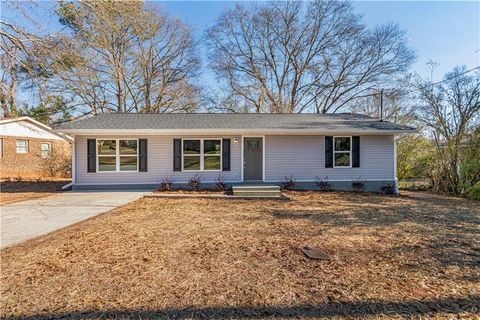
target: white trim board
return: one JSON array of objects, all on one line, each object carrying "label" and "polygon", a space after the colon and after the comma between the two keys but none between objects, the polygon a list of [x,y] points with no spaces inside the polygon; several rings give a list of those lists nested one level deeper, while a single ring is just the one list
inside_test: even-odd
[{"label": "white trim board", "polygon": [[304,129],[55,129],[56,132],[70,133],[80,135],[124,135],[183,135],[185,136],[190,135],[239,135],[321,135],[392,135],[418,132],[415,130],[362,130],[356,129],[344,130],[346,129],[338,130]]}]

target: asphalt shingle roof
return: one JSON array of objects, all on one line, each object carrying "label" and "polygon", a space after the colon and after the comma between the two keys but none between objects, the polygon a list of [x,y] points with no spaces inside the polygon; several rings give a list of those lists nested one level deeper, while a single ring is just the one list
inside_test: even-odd
[{"label": "asphalt shingle roof", "polygon": [[364,115],[348,114],[265,114],[243,113],[200,113],[136,114],[108,113],[66,123],[55,129],[60,131],[65,130],[127,130],[156,129],[160,130],[177,129],[198,129],[202,130],[209,129],[222,129],[229,130],[233,129],[264,130],[331,130],[335,131],[348,130],[353,130],[357,131],[370,130],[412,131],[414,128],[373,118]]}]

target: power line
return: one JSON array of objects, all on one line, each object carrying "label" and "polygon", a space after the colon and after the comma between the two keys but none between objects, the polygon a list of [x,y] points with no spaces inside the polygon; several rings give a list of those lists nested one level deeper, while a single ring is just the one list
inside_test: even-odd
[{"label": "power line", "polygon": [[416,90],[421,90],[427,87],[432,86],[448,81],[456,78],[466,74],[475,70],[480,69],[480,66],[478,66],[476,67],[465,71],[460,74],[452,75],[454,76],[449,77],[437,82],[426,85]]},{"label": "power line", "polygon": [[471,69],[467,70],[459,74],[456,74],[452,76],[448,77],[436,82],[428,84],[419,88],[412,89],[406,92],[405,91],[405,95],[412,93],[416,91],[419,91],[431,86],[434,86],[442,83],[456,78],[471,72],[476,70],[479,69],[480,69],[480,66],[478,66]]}]

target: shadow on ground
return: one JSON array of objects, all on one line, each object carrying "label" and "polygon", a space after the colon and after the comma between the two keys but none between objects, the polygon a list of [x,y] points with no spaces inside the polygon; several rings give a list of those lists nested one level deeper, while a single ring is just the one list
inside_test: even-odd
[{"label": "shadow on ground", "polygon": [[179,309],[147,310],[134,310],[116,311],[112,310],[98,311],[89,311],[53,314],[42,314],[25,317],[11,317],[3,318],[12,320],[55,319],[112,318],[116,319],[129,318],[143,319],[148,318],[200,319],[255,319],[277,317],[331,317],[336,316],[357,317],[381,315],[390,316],[433,316],[438,313],[447,314],[475,313],[480,312],[480,296],[471,296],[463,298],[453,298],[433,300],[394,302],[385,301],[381,302],[370,301],[354,302],[338,302],[314,305],[278,306],[246,307],[215,307],[201,308],[191,307]]},{"label": "shadow on ground", "polygon": [[70,180],[59,180],[57,181],[2,181],[0,184],[0,189],[2,193],[14,193],[37,192],[52,192],[61,191],[62,186],[67,184],[71,182]]}]

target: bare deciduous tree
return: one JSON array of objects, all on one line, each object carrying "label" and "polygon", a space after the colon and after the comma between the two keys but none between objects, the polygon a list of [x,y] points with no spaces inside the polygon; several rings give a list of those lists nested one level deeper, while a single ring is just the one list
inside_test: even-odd
[{"label": "bare deciduous tree", "polygon": [[420,85],[420,100],[421,104],[418,111],[419,120],[424,123],[432,134],[437,152],[436,166],[437,170],[434,177],[436,190],[456,194],[460,193],[461,183],[459,170],[461,158],[461,150],[470,135],[480,125],[480,72],[473,75],[465,74],[466,67],[457,67],[451,72],[445,75],[445,81],[439,85],[433,86],[424,83]]},{"label": "bare deciduous tree", "polygon": [[83,107],[82,114],[108,112],[166,112],[193,111],[197,109],[200,89],[190,81],[195,77],[199,62],[191,30],[181,22],[171,18],[165,13],[154,8],[145,8],[143,2],[135,1],[130,2],[98,1],[83,0],[83,1],[62,3],[58,10],[62,23],[70,29],[71,35],[64,34],[56,39],[52,50],[40,59],[33,59],[32,64],[40,62],[46,66],[44,75],[48,78],[49,91],[69,97],[70,104],[79,111]]},{"label": "bare deciduous tree", "polygon": [[263,5],[254,5],[248,9],[239,5],[234,9],[225,11],[214,26],[207,31],[207,38],[211,52],[210,59],[212,68],[225,83],[232,96],[240,97],[254,112],[298,112],[311,111],[324,113],[337,111],[356,99],[371,94],[371,89],[378,89],[378,84],[387,77],[393,77],[407,70],[414,59],[414,53],[406,46],[405,33],[395,25],[386,25],[370,30],[361,24],[360,17],[354,14],[350,3],[331,1],[316,1],[307,3],[296,2],[270,3]]},{"label": "bare deciduous tree", "polygon": [[[362,114],[378,118],[382,118],[383,120],[406,124],[417,124],[415,116],[415,108],[408,90],[412,89],[411,76],[400,79],[398,82],[392,82],[388,84],[390,88],[382,90],[376,90],[373,94],[360,98],[356,99],[354,104],[349,105],[348,110],[354,113]],[[381,115],[381,105],[383,101],[383,114]]]},{"label": "bare deciduous tree", "polygon": [[191,29],[177,19],[172,19],[162,12],[157,11],[145,12],[142,23],[143,29],[136,39],[138,47],[138,52],[134,58],[139,71],[137,84],[139,96],[135,99],[144,102],[144,112],[191,111],[196,110],[199,104],[198,100],[201,96],[199,89],[189,81],[195,76],[200,62],[195,52],[194,42]]},{"label": "bare deciduous tree", "polygon": [[[26,65],[24,61],[26,57],[35,55],[35,53],[40,51],[47,52],[48,50],[47,42],[48,36],[43,36],[30,32],[19,26],[0,18],[0,70],[1,74],[0,93],[0,103],[4,116],[15,116],[18,112],[17,91],[20,85],[21,78],[27,76],[32,80],[32,70]],[[38,6],[33,2],[25,2],[21,4],[16,2],[7,2],[2,4],[4,9],[9,8],[25,19],[29,19],[30,17],[23,7],[25,6],[30,8]]]}]

